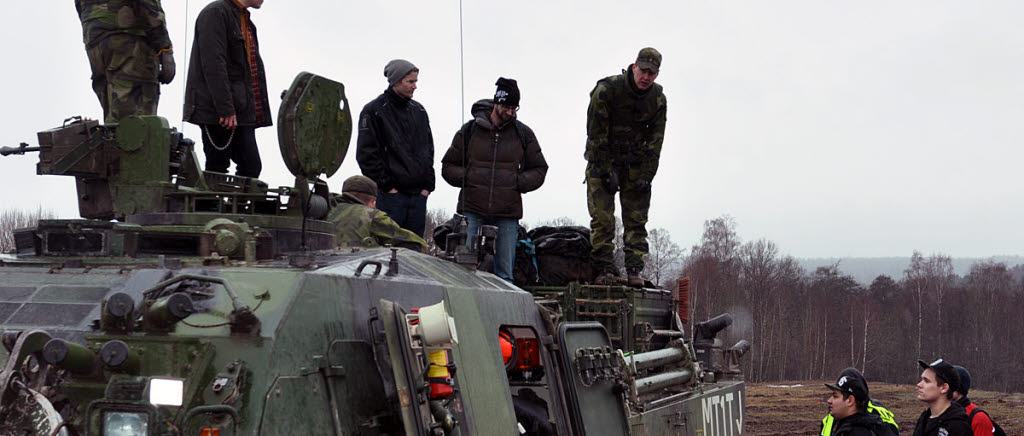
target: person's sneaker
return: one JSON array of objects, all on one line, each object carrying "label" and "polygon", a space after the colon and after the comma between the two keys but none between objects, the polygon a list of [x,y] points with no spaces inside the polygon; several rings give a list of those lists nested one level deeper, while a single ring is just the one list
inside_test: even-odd
[{"label": "person's sneaker", "polygon": [[603,285],[608,286],[617,285],[621,284],[621,280],[618,276],[613,273],[608,272],[598,276],[594,283],[597,285]]},{"label": "person's sneaker", "polygon": [[627,272],[627,282],[628,286],[633,287],[644,287],[644,281],[637,270],[631,270]]}]

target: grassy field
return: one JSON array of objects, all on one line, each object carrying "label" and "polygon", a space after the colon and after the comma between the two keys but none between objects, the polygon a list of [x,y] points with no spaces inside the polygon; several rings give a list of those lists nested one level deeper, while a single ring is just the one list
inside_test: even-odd
[{"label": "grassy field", "polygon": [[[821,420],[828,411],[826,399],[830,392],[821,381],[803,381],[776,383],[747,383],[746,390],[745,434],[763,436],[818,435]],[[989,412],[996,422],[1000,424],[1009,435],[1024,435],[1024,394],[972,390],[969,395],[973,402]],[[916,391],[913,385],[898,385],[872,382],[869,387],[873,398],[880,400],[894,414],[899,425],[901,434],[912,434],[915,421],[925,407],[916,397]]]}]

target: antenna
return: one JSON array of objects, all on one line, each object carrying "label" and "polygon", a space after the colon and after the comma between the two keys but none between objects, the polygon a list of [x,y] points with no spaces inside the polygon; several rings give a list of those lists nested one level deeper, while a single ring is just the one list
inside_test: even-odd
[{"label": "antenna", "polygon": [[460,74],[461,102],[460,106],[461,114],[461,121],[463,125],[465,122],[465,92],[464,69],[463,30],[463,23],[462,0],[459,0],[459,24],[460,46]]},{"label": "antenna", "polygon": [[[189,16],[188,18],[189,4],[189,0],[185,0],[184,27],[184,35],[185,41],[183,53],[183,65],[182,72],[186,77],[183,78],[179,77],[179,82],[181,83],[182,93],[181,91],[182,98],[182,102],[184,102],[186,93],[186,84],[187,80],[189,55],[188,46],[188,39],[189,35],[188,30]],[[179,131],[183,131],[184,117],[181,118],[179,127]]]}]

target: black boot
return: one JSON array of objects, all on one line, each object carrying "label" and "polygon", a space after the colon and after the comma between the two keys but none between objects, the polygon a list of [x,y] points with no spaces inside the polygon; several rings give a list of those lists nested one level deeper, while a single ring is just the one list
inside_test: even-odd
[{"label": "black boot", "polygon": [[608,271],[601,274],[595,279],[594,283],[597,285],[614,286],[622,284],[622,280],[613,272]]},{"label": "black boot", "polygon": [[628,270],[627,273],[627,282],[628,286],[633,287],[640,287],[640,288],[644,287],[644,280],[640,275],[639,271],[635,270]]}]

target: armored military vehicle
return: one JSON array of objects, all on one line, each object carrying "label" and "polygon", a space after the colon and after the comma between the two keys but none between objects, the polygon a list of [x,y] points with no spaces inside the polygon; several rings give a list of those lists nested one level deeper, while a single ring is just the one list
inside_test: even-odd
[{"label": "armored military vehicle", "polygon": [[0,435],[281,435],[730,435],[742,433],[744,392],[738,366],[747,343],[726,349],[715,335],[732,321],[727,314],[689,328],[679,315],[680,297],[668,291],[582,284],[525,291],[471,267],[487,237],[456,232],[448,252],[432,255],[388,247],[336,247],[333,224],[324,220],[335,199],[321,178],[336,172],[346,154],[351,134],[351,116],[341,83],[303,72],[285,94],[278,121],[281,153],[295,180],[295,186],[271,188],[259,180],[205,172],[198,165],[193,144],[157,116],[130,117],[113,126],[77,118],[38,134],[39,147],[4,148],[3,155],[39,152],[37,173],[75,177],[82,219],[40,221],[38,227],[16,230],[16,253],[0,256],[0,363]]}]

